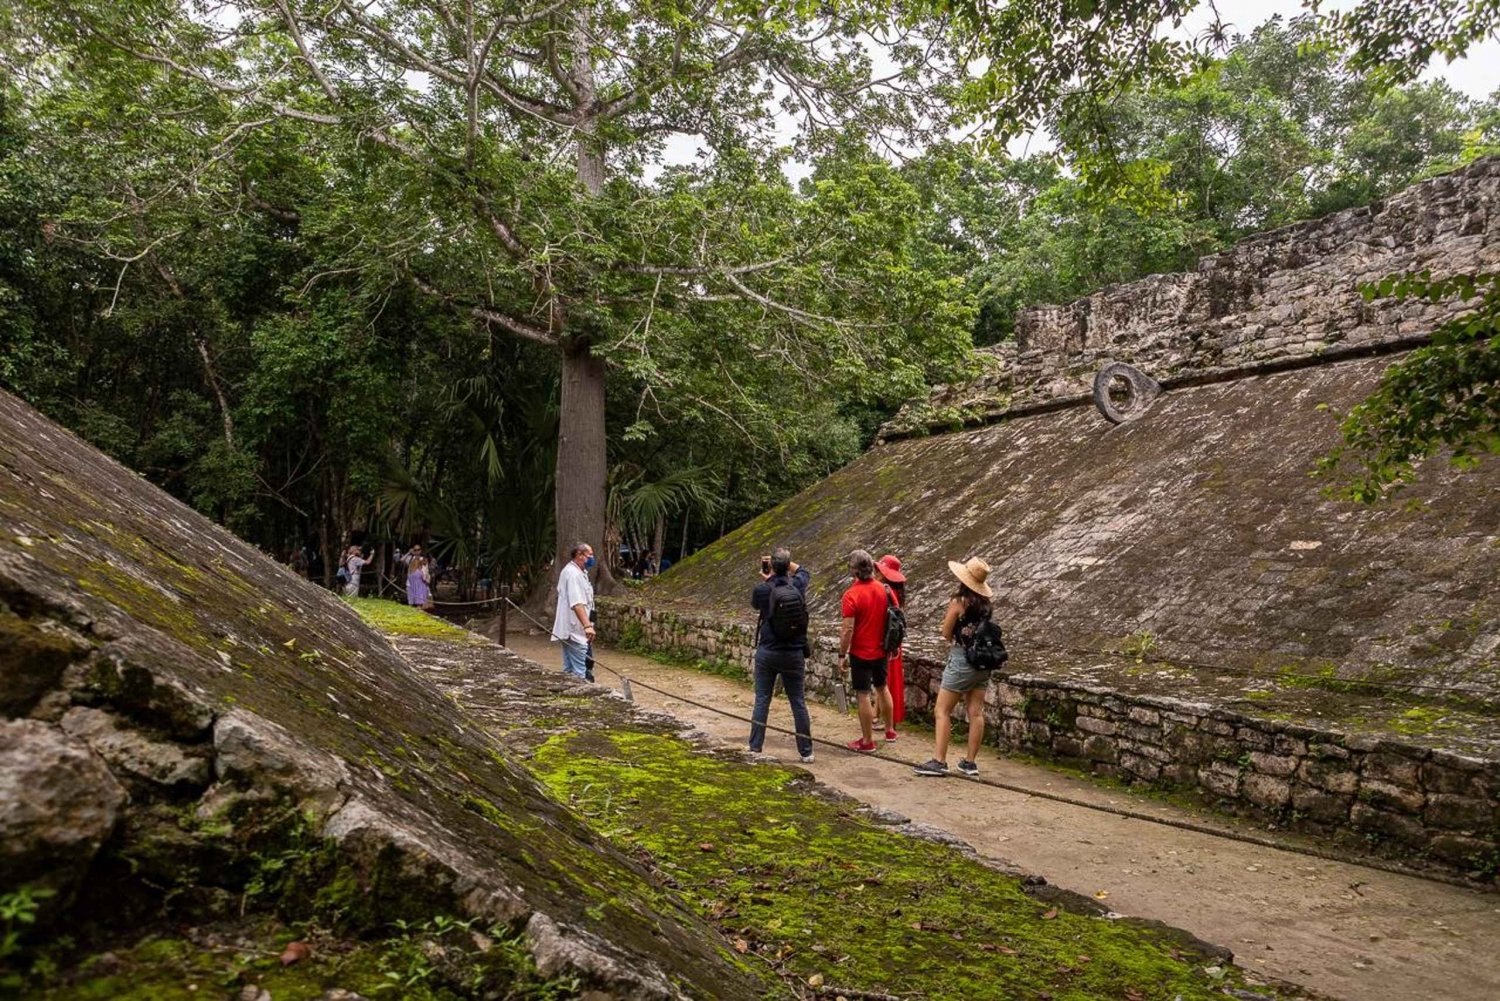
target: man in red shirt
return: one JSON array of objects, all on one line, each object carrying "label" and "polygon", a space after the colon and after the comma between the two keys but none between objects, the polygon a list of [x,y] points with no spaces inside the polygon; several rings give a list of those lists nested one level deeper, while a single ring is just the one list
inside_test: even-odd
[{"label": "man in red shirt", "polygon": [[865,550],[855,550],[850,556],[849,566],[855,581],[843,594],[841,603],[840,668],[841,673],[848,667],[856,697],[862,737],[846,744],[850,749],[867,753],[874,752],[877,746],[873,738],[873,723],[877,713],[876,700],[879,704],[879,713],[885,721],[888,738],[891,731],[892,700],[887,687],[887,664],[885,646],[887,622],[887,599],[885,586],[874,579],[874,560]]}]

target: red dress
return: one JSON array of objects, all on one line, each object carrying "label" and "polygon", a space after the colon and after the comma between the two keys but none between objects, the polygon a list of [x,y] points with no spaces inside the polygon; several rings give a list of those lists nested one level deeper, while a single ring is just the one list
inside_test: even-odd
[{"label": "red dress", "polygon": [[888,687],[893,703],[892,721],[899,724],[904,718],[904,668],[902,652],[898,652],[895,656],[891,657],[888,662]]},{"label": "red dress", "polygon": [[[893,704],[892,723],[900,723],[904,718],[904,662],[903,657],[904,649],[899,651],[888,659],[887,672],[887,685]],[[897,598],[898,607],[901,601]]]}]

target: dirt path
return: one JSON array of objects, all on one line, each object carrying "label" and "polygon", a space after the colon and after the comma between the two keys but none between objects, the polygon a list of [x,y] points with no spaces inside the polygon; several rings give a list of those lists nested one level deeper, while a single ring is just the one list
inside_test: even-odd
[{"label": "dirt path", "polygon": [[[1491,1001],[1500,995],[1500,963],[1493,950],[1500,939],[1500,896],[1229,841],[949,779],[920,779],[905,769],[819,746],[811,771],[823,782],[869,803],[948,830],[989,855],[1004,858],[1065,888],[1102,898],[1118,912],[1157,919],[1233,949],[1240,964],[1350,1001]],[[603,662],[649,684],[748,717],[753,695],[744,684],[613,650],[599,652]],[[984,774],[1014,784],[1166,816],[1194,817],[1182,809],[1101,788],[1085,780],[1007,759],[986,748],[979,763]],[[667,712],[734,746],[745,745],[747,725],[635,687],[637,703]],[[858,723],[827,706],[811,703],[813,734],[831,739],[853,737]],[[930,756],[930,736],[917,732],[879,752],[914,764]],[[510,648],[547,666],[560,658],[543,637],[511,634]],[[793,763],[797,758],[791,736],[771,732],[764,750]],[[772,706],[771,724],[792,726],[786,703],[781,697]]]}]

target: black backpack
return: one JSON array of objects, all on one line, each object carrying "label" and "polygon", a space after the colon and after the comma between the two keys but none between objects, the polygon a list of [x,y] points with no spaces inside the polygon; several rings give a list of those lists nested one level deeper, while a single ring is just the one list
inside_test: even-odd
[{"label": "black backpack", "polygon": [[969,665],[976,670],[990,671],[1004,666],[1008,659],[1008,653],[1004,647],[1001,627],[987,616],[965,632],[964,652]]},{"label": "black backpack", "polygon": [[802,592],[789,581],[781,583],[772,583],[766,617],[769,624],[771,634],[778,642],[806,642],[809,615]]},{"label": "black backpack", "polygon": [[884,649],[887,656],[895,656],[900,650],[904,642],[907,628],[904,612],[897,604],[892,590],[889,586],[884,586],[887,599],[887,618],[884,642]]}]

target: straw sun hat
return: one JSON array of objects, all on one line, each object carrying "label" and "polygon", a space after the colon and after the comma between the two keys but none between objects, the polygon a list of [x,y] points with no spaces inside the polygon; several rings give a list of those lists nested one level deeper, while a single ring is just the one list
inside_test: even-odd
[{"label": "straw sun hat", "polygon": [[988,563],[977,557],[972,557],[965,562],[949,561],[948,566],[951,572],[964,584],[972,590],[985,597],[992,597],[993,593],[986,581],[991,569]]}]

